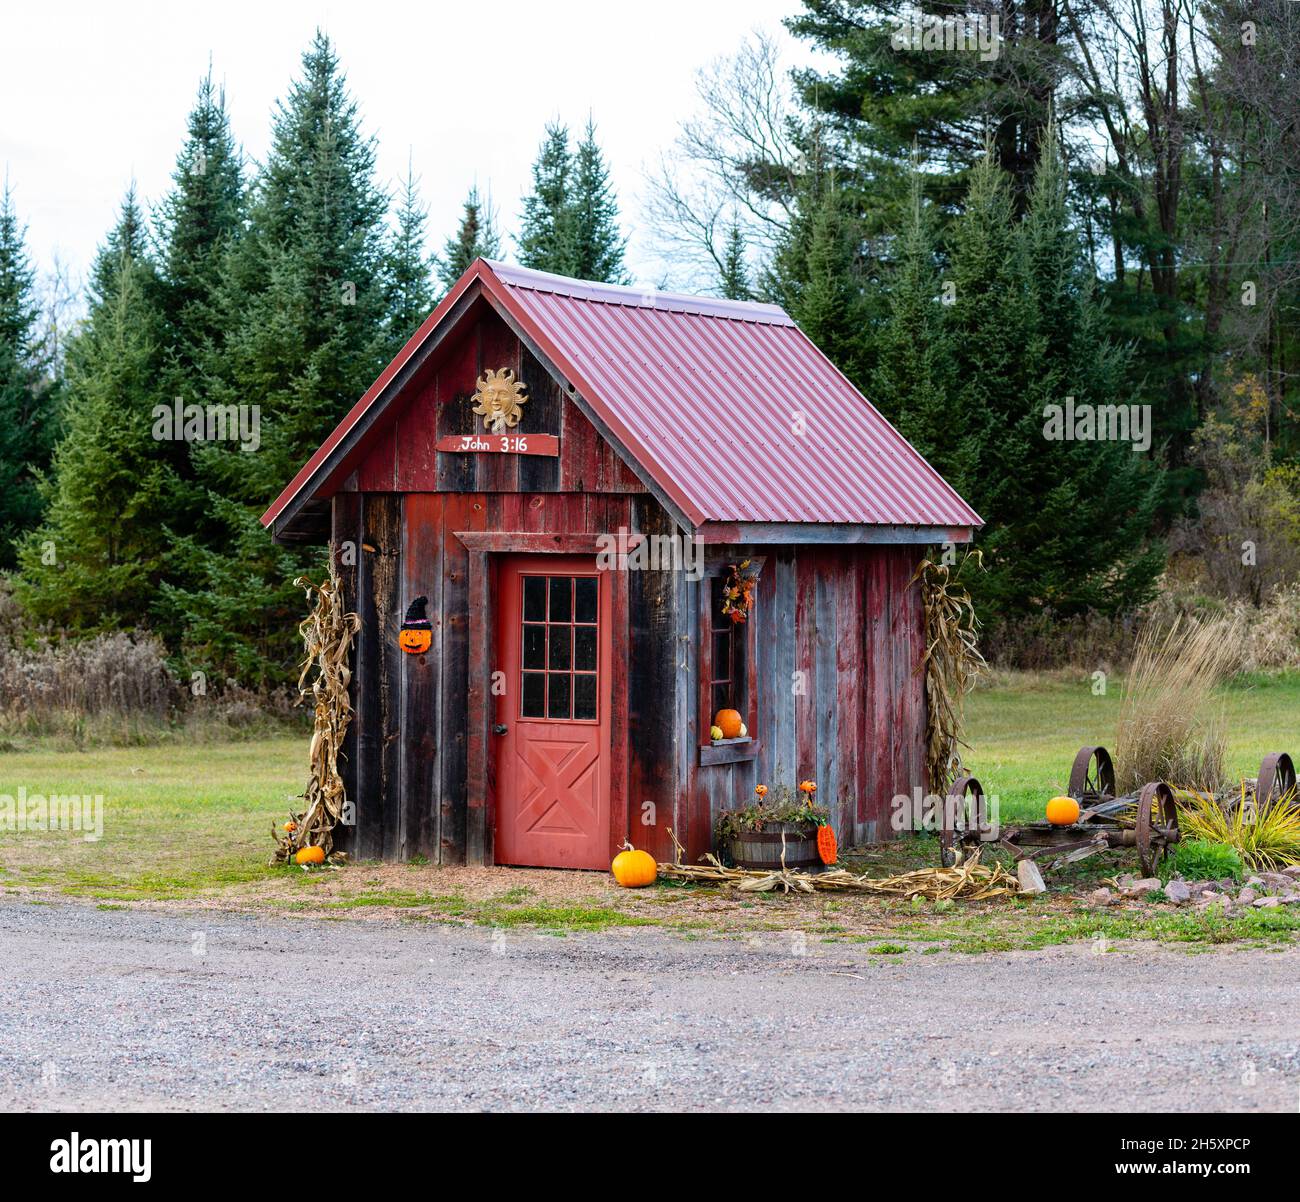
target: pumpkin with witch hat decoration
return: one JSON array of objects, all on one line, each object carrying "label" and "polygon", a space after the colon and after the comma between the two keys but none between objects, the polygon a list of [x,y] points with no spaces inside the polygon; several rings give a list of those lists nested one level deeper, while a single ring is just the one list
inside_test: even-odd
[{"label": "pumpkin with witch hat decoration", "polygon": [[399,634],[399,644],[404,652],[415,655],[422,654],[429,650],[432,640],[431,624],[427,614],[428,597],[422,596],[415,599],[408,609]]}]

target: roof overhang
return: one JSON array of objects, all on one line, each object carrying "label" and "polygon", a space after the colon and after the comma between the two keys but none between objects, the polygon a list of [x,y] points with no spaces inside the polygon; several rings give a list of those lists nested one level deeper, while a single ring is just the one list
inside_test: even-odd
[{"label": "roof overhang", "polygon": [[702,542],[708,544],[762,545],[767,544],[900,544],[931,545],[947,543],[969,543],[973,537],[973,528],[911,525],[878,525],[822,523],[751,523],[745,522],[729,523],[712,521],[703,523],[696,532]]}]

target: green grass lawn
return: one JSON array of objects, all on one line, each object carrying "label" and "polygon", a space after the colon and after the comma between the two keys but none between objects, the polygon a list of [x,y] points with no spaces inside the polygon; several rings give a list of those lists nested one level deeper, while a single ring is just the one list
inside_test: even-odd
[{"label": "green grass lawn", "polygon": [[[242,904],[337,916],[379,907],[432,921],[471,921],[493,926],[526,925],[559,932],[654,924],[691,932],[735,925],[692,907],[712,891],[665,886],[645,891],[612,891],[597,873],[571,897],[536,896],[503,877],[465,887],[457,871],[418,865],[380,868],[362,864],[322,874],[269,865],[271,822],[283,822],[305,778],[307,738],[286,736],[226,744],[165,744],[75,752],[43,746],[0,752],[0,794],[103,794],[104,838],[90,843],[74,833],[0,833],[0,890],[45,887],[105,904],[215,896]],[[820,898],[815,901],[760,896],[736,907],[778,930],[799,926],[814,934],[894,946],[880,937],[944,941],[946,946],[972,951],[1037,946],[1095,936],[1205,942],[1289,938],[1300,924],[1300,914],[1273,912],[1228,921],[1169,911],[1091,913],[1057,893],[1047,909],[1041,899],[931,913],[900,903]],[[990,794],[1000,797],[1004,822],[1039,818],[1046,799],[1064,787],[1075,751],[1086,742],[1113,745],[1119,695],[1092,696],[1090,681],[1022,677],[977,692],[969,701],[967,762]],[[1249,679],[1224,690],[1232,771],[1253,776],[1265,751],[1300,749],[1300,674]],[[899,844],[859,865],[874,871],[899,870],[938,862],[933,838]],[[826,922],[842,905],[847,913],[876,915],[882,925],[871,935],[838,935]],[[1090,888],[1096,882],[1063,872],[1056,884]],[[1115,863],[1089,860],[1094,875],[1119,870]]]},{"label": "green grass lawn", "polygon": [[170,741],[159,745],[74,752],[41,748],[0,754],[0,794],[80,794],[104,796],[103,839],[90,843],[74,832],[0,833],[0,884],[58,885],[71,892],[95,895],[101,892],[155,897],[184,896],[199,887],[265,878],[273,845],[268,832],[273,820],[285,821],[293,795],[304,787],[307,739],[282,737],[234,743],[189,745]]},{"label": "green grass lawn", "polygon": [[[1113,679],[1104,696],[1093,696],[1091,679],[1081,675],[1075,683],[1026,675],[1015,677],[1014,686],[979,689],[967,701],[967,740],[971,746],[964,756],[968,770],[978,777],[987,794],[999,797],[1003,822],[1041,819],[1046,801],[1066,788],[1073,757],[1084,744],[1103,744],[1113,751],[1122,693]],[[1229,735],[1228,770],[1234,774],[1254,777],[1263,754],[1272,751],[1300,752],[1300,673],[1250,676],[1221,691]]]}]

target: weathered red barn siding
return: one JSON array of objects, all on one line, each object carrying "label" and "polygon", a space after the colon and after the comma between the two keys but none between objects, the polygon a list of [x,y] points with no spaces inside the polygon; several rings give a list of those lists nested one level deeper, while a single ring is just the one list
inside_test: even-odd
[{"label": "weathered red barn siding", "polygon": [[[495,659],[492,554],[468,547],[458,534],[545,536],[571,540],[620,531],[649,536],[679,534],[673,519],[580,409],[579,404],[487,306],[397,398],[332,501],[331,537],[337,549],[352,546],[356,562],[340,564],[347,600],[364,619],[354,661],[354,711],[341,767],[357,823],[342,830],[342,845],[361,858],[408,859],[419,854],[439,863],[482,862],[492,857],[494,786],[488,686]],[[626,572],[615,591],[614,841],[627,837],[662,860],[672,856],[671,827],[694,860],[709,848],[720,809],[749,803],[755,783],[788,784],[813,776],[843,841],[889,837],[890,799],[922,783],[924,708],[919,597],[908,585],[920,547],[831,543],[708,548],[713,569],[747,556],[762,561],[749,668],[753,746],[727,752],[708,748],[700,659],[710,642],[699,635],[710,586],[671,569]],[[438,437],[476,431],[471,397],[484,370],[513,368],[529,387],[519,431],[559,434],[559,457],[436,453]],[[427,595],[434,643],[425,656],[402,655],[396,638],[406,604]]]},{"label": "weathered red barn siding", "polygon": [[[348,600],[364,618],[354,665],[354,720],[345,748],[344,777],[349,796],[355,799],[357,823],[344,838],[349,850],[363,858],[407,859],[419,854],[441,863],[480,862],[490,853],[490,780],[476,791],[470,770],[472,758],[490,764],[490,748],[471,758],[471,740],[488,737],[471,722],[472,689],[484,687],[494,664],[491,642],[475,647],[475,637],[495,629],[490,588],[470,596],[469,550],[457,533],[504,531],[531,534],[595,535],[623,527],[633,533],[664,533],[669,521],[652,498],[634,495],[445,493],[399,494],[341,494],[334,502],[334,542],[361,546],[359,566],[341,571]],[[632,836],[657,854],[668,854],[667,826],[675,825],[671,709],[660,702],[674,662],[671,572],[627,572],[628,595],[614,639],[627,675],[628,713],[614,731],[616,771],[621,763]],[[425,656],[401,655],[395,641],[404,605],[421,593],[428,596],[434,643]],[[642,801],[655,802],[655,828],[641,829]],[[630,833],[625,817],[619,835]]]},{"label": "weathered red barn siding", "polygon": [[[448,348],[445,359],[418,382],[395,405],[376,444],[358,467],[349,485],[362,492],[398,492],[525,493],[580,492],[609,494],[644,493],[646,488],[549,373],[492,310],[485,308],[471,329]],[[516,433],[545,433],[559,435],[559,457],[512,455],[461,455],[435,452],[439,437],[475,433],[478,420],[472,411],[476,382],[485,371],[509,368],[528,386],[529,397]]]},{"label": "weathered red barn siding", "polygon": [[[754,757],[729,764],[701,765],[699,747],[708,740],[694,704],[682,715],[693,736],[679,748],[678,774],[685,786],[692,817],[688,851],[692,859],[705,851],[720,811],[749,803],[757,783],[793,786],[810,777],[818,782],[818,800],[830,808],[839,839],[850,843],[889,838],[893,796],[924,785],[925,682],[915,669],[924,648],[919,591],[909,583],[922,549],[910,546],[802,546],[728,549],[729,558],[764,557],[754,611],[758,696]],[[685,648],[683,678],[692,687],[699,674],[700,640]],[[695,630],[699,603],[708,595],[687,584],[682,603],[691,608],[684,625]]]}]

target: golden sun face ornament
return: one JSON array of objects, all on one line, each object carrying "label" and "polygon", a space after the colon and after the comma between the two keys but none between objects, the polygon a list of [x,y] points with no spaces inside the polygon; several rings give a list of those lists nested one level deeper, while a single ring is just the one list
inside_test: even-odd
[{"label": "golden sun face ornament", "polygon": [[524,384],[516,379],[512,369],[502,369],[498,371],[490,370],[477,381],[477,391],[473,398],[475,402],[474,413],[483,417],[485,426],[489,432],[499,434],[518,425],[522,415],[521,407],[527,400]]}]

